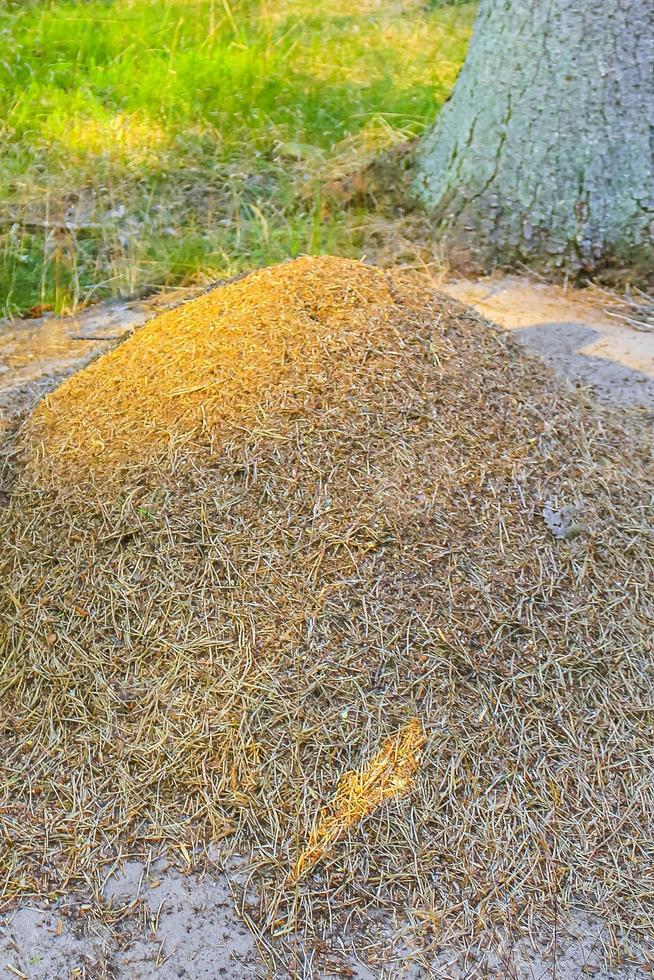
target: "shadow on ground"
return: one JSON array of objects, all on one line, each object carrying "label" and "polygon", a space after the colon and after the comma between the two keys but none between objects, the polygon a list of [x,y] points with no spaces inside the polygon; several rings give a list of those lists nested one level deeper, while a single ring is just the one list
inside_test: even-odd
[{"label": "shadow on ground", "polygon": [[559,375],[578,385],[590,387],[598,398],[627,406],[643,405],[654,411],[654,378],[623,363],[583,352],[585,348],[598,341],[601,336],[600,331],[586,324],[571,322],[541,322],[511,330],[513,337],[530,352],[539,357]]}]

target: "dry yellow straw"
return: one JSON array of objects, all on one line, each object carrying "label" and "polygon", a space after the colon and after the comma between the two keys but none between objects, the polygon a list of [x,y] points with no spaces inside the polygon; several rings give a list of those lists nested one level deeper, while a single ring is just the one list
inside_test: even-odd
[{"label": "dry yellow straw", "polygon": [[297,860],[292,879],[297,880],[317,863],[346,830],[374,811],[384,800],[407,795],[414,785],[414,776],[418,768],[420,752],[425,740],[423,730],[419,720],[414,718],[398,732],[386,740],[382,747],[362,770],[345,773],[340,779],[335,796],[310,835],[308,844]]}]

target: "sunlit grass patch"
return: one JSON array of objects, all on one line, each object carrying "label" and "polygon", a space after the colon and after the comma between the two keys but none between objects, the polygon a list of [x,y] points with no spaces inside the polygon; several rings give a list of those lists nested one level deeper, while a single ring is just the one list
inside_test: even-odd
[{"label": "sunlit grass patch", "polygon": [[323,184],[357,169],[381,150],[416,136],[431,122],[452,85],[465,53],[474,13],[474,4],[433,9],[421,0],[367,0],[355,6],[336,0],[316,5],[304,0],[164,0],[155,4],[145,0],[40,0],[0,5],[0,34],[3,44],[0,75],[0,297],[5,310],[43,302],[62,307],[103,295],[122,294],[186,280],[209,271],[223,275],[304,252],[361,253],[362,202],[344,201],[339,209],[323,207]]},{"label": "sunlit grass patch", "polygon": [[149,120],[139,113],[127,114],[118,112],[98,118],[79,116],[68,117],[54,114],[47,119],[43,128],[44,136],[50,140],[58,141],[69,160],[79,162],[104,158],[127,165],[138,166],[151,164],[156,161],[166,140],[166,133],[161,123]]}]

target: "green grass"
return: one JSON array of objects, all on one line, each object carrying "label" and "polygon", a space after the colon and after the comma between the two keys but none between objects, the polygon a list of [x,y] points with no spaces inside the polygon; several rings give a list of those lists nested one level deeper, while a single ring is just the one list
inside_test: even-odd
[{"label": "green grass", "polygon": [[56,0],[0,2],[0,308],[10,312],[41,303],[63,309],[94,297],[135,293],[162,284],[235,274],[242,269],[306,252],[361,254],[366,213],[360,199],[343,191],[344,183],[381,149],[417,135],[432,121],[451,88],[465,54],[475,5],[435,6],[426,0],[195,0]]}]

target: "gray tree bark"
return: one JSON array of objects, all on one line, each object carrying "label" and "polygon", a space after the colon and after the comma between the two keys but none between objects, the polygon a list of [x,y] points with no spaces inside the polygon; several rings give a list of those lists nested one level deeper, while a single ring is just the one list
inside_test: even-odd
[{"label": "gray tree bark", "polygon": [[469,53],[454,90],[432,130],[423,137],[417,153],[415,188],[450,241],[468,246],[483,265],[526,263],[533,266],[592,271],[615,261],[651,261],[654,238],[654,0],[481,0]]}]

